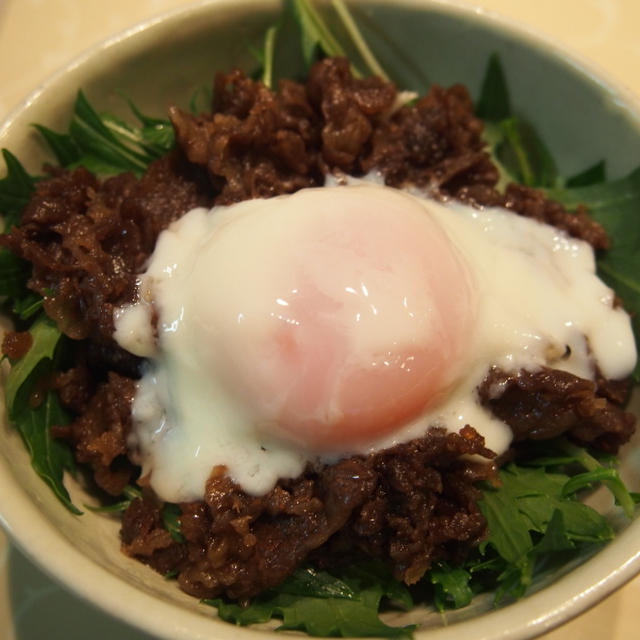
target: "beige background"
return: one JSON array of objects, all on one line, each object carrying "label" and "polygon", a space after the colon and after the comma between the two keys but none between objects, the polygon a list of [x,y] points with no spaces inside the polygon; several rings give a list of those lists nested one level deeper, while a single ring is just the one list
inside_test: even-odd
[{"label": "beige background", "polygon": [[[50,74],[87,48],[105,38],[137,22],[190,2],[190,0],[0,0],[0,121]],[[516,20],[553,38],[556,42],[594,62],[614,80],[624,85],[640,97],[640,0],[483,0],[472,4],[480,10],[490,11]],[[56,586],[7,545],[0,532],[0,640],[78,640],[88,638],[95,640],[117,637],[121,640],[141,640],[148,637],[120,626]],[[578,619],[544,636],[544,640],[572,640],[599,638],[606,640],[630,640],[640,637],[636,623],[637,611],[640,606],[640,577]],[[66,618],[71,610],[77,617],[73,624]]]}]

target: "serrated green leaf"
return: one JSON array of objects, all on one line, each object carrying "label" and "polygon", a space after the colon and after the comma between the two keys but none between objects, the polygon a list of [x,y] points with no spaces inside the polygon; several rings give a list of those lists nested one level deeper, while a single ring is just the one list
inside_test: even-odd
[{"label": "serrated green leaf", "polygon": [[28,352],[13,364],[6,380],[5,387],[5,400],[8,413],[12,418],[24,408],[17,401],[21,387],[29,385],[32,376],[38,366],[44,361],[52,361],[56,347],[60,339],[61,334],[54,322],[42,314],[33,324],[29,331],[32,337],[32,344]]},{"label": "serrated green leaf", "polygon": [[56,393],[48,392],[43,402],[36,408],[26,407],[19,413],[13,417],[13,423],[20,434],[30,455],[32,467],[69,511],[77,515],[82,515],[81,511],[71,503],[69,494],[63,483],[64,470],[74,470],[73,457],[68,445],[51,437],[50,430],[52,426],[67,424],[68,418],[61,409]]},{"label": "serrated green leaf", "polygon": [[471,601],[474,594],[469,584],[471,579],[471,574],[463,568],[457,567],[452,567],[445,563],[440,563],[431,569],[428,573],[428,578],[434,588],[434,605],[441,612],[449,608],[457,609],[468,605]]},{"label": "serrated green leaf", "polygon": [[572,188],[588,186],[600,183],[605,182],[606,178],[606,162],[603,159],[590,167],[566,180],[565,185],[566,188]]},{"label": "serrated green leaf", "polygon": [[499,122],[508,118],[512,115],[508,88],[503,68],[499,59],[498,55],[494,53],[490,56],[481,87],[480,95],[476,104],[475,111],[477,116],[482,119],[491,122]]},{"label": "serrated green leaf", "polygon": [[170,150],[173,146],[175,138],[173,128],[169,120],[163,120],[149,117],[142,114],[130,100],[129,105],[132,111],[141,122],[141,127],[134,126],[121,119],[109,114],[103,114],[101,118],[105,125],[123,144],[138,152],[147,165],[155,159],[159,158]]},{"label": "serrated green leaf", "polygon": [[516,563],[509,564],[498,578],[498,585],[494,597],[494,604],[499,604],[505,597],[509,596],[517,600],[524,596],[532,581],[533,569],[533,561],[530,551]]},{"label": "serrated green leaf", "polygon": [[527,122],[519,118],[511,117],[498,123],[502,136],[502,141],[497,144],[495,152],[500,162],[515,179],[520,184],[532,187],[554,187],[557,182],[557,172],[552,156],[534,128]]},{"label": "serrated green leaf", "polygon": [[523,517],[514,499],[504,490],[486,490],[478,504],[488,524],[488,535],[485,543],[494,547],[501,557],[510,563],[516,563],[529,552],[533,545],[529,531],[529,524]]},{"label": "serrated green leaf", "polygon": [[555,509],[542,538],[534,547],[533,552],[536,556],[541,557],[550,553],[554,553],[574,549],[576,544],[570,538],[565,525],[563,513],[560,509]]},{"label": "serrated green leaf", "polygon": [[498,185],[499,190],[503,188],[507,182],[512,181],[531,187],[555,187],[559,180],[555,163],[548,149],[535,129],[530,123],[514,114],[511,107],[506,78],[499,57],[492,53],[489,60],[475,109],[476,115],[485,121],[484,138],[501,175]]},{"label": "serrated green leaf", "polygon": [[369,588],[361,591],[359,600],[303,598],[293,603],[282,601],[278,602],[277,611],[282,617],[283,622],[279,629],[286,630],[302,630],[313,636],[369,637],[406,638],[411,637],[414,626],[392,627],[382,622],[378,614],[381,593],[379,589]]},{"label": "serrated green leaf", "polygon": [[7,170],[7,175],[0,180],[0,214],[4,221],[4,230],[8,230],[17,223],[21,212],[29,200],[35,188],[36,179],[28,174],[22,165],[14,155],[6,149],[2,149],[2,153]]},{"label": "serrated green leaf", "polygon": [[[397,628],[386,625],[379,619],[379,607],[383,596],[396,600],[395,595],[406,604],[411,603],[410,595],[400,595],[388,570],[379,563],[369,562],[359,566],[348,567],[338,578],[322,572],[316,572],[305,569],[298,570],[281,587],[262,594],[245,607],[219,599],[203,601],[217,608],[221,619],[240,625],[247,625],[266,622],[276,617],[283,621],[279,629],[301,630],[312,636],[370,637],[383,637],[410,638],[413,626]],[[337,588],[338,597],[330,597],[329,592]]]},{"label": "serrated green leaf", "polygon": [[548,496],[556,498],[561,498],[563,488],[567,478],[565,474],[547,472],[541,469],[534,469],[517,465],[509,465],[502,469],[499,476],[502,483],[501,490],[513,498],[518,498],[534,496]]},{"label": "serrated green leaf", "polygon": [[[479,505],[488,522],[488,537],[480,546],[486,555],[491,549],[495,550],[504,563],[497,579],[498,585],[495,596],[496,603],[508,596],[517,598],[522,596],[530,584],[535,567],[545,560],[543,551],[565,551],[586,548],[593,543],[601,543],[613,538],[613,532],[607,520],[593,509],[567,495],[565,487],[571,476],[560,473],[548,473],[542,468],[530,468],[509,464],[499,472],[500,486],[485,489]],[[490,556],[486,567],[478,557],[467,568],[473,575],[487,571],[494,572],[502,566]],[[566,450],[566,457],[573,463],[579,456],[578,451]],[[535,545],[531,532],[542,537]],[[552,449],[558,443],[552,443]]]},{"label": "serrated green leaf", "polygon": [[9,251],[9,250],[1,246],[0,251],[0,296],[7,296],[13,300],[18,300],[29,295],[26,291],[26,283],[31,271],[30,265],[25,261]]},{"label": "serrated green leaf", "polygon": [[304,597],[287,594],[277,594],[270,597],[259,597],[245,607],[232,603],[225,602],[220,599],[203,601],[217,608],[219,616],[224,620],[243,626],[266,622],[275,617],[282,618],[282,624],[278,629],[301,630],[312,636],[371,637],[410,638],[413,627],[392,627],[383,623],[378,616],[380,593],[373,589],[362,591],[358,600]]},{"label": "serrated green leaf", "polygon": [[[110,131],[100,122],[100,129],[94,129],[95,121],[88,122],[75,114],[70,125],[70,132],[83,151],[82,157],[73,165],[80,166],[86,166],[85,157],[95,158],[118,173],[130,171],[139,173],[147,167],[145,160],[132,153],[122,145],[114,141]],[[104,135],[105,130],[110,136]]]},{"label": "serrated green leaf", "polygon": [[78,161],[81,156],[81,152],[71,135],[58,133],[44,126],[37,124],[33,124],[34,128],[39,132],[54,154],[58,163],[62,167],[67,167]]},{"label": "serrated green leaf", "polygon": [[601,483],[609,489],[615,498],[617,503],[622,507],[626,517],[631,518],[634,512],[634,502],[632,498],[621,479],[616,469],[603,467],[602,467],[574,476],[568,481],[563,488],[563,495],[570,495],[582,489],[587,488],[596,483]]},{"label": "serrated green leaf", "polygon": [[395,579],[392,574],[388,565],[380,560],[371,560],[360,562],[344,569],[341,577],[350,584],[360,588],[364,585],[368,585],[381,586],[383,595],[395,605],[400,607],[405,610],[410,610],[413,606],[413,600],[410,592],[405,584]]},{"label": "serrated green leaf", "polygon": [[571,539],[592,542],[601,542],[609,540],[613,537],[613,532],[606,518],[590,507],[578,501],[557,499],[550,496],[537,496],[533,497],[524,497],[518,500],[518,506],[522,513],[531,523],[530,529],[541,533],[545,533],[555,511],[560,511],[563,516],[567,533]]}]

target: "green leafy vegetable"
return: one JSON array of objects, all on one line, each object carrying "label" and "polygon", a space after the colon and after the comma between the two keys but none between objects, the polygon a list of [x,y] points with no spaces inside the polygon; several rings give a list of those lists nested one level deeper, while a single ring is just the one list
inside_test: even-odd
[{"label": "green leafy vegetable", "polygon": [[266,30],[264,41],[264,51],[260,56],[263,67],[262,81],[268,88],[273,88],[273,64],[275,45],[277,30],[277,26],[273,26]]},{"label": "green leafy vegetable", "polygon": [[[81,513],[71,502],[63,481],[64,471],[74,469],[72,454],[68,446],[52,438],[50,431],[52,426],[66,424],[67,418],[60,406],[56,394],[48,391],[38,406],[34,407],[29,404],[29,397],[39,376],[51,367],[61,335],[54,323],[41,312],[29,329],[33,341],[29,350],[22,358],[13,363],[5,382],[5,405],[11,420],[20,434],[30,455],[32,467],[66,507],[75,514]],[[29,320],[41,310],[42,299],[25,289],[30,269],[26,263],[2,247],[0,251],[0,295],[13,299],[13,311],[20,320]],[[28,175],[18,160],[8,150],[2,150],[7,168],[7,176],[0,181],[0,207],[5,219],[5,230],[17,223],[20,213],[33,193],[36,179]]]},{"label": "green leafy vegetable", "polygon": [[26,282],[30,273],[30,268],[27,262],[21,259],[3,247],[0,250],[0,296],[7,296],[12,299],[17,300],[25,296],[25,292]]},{"label": "green leafy vegetable", "polygon": [[526,555],[533,545],[529,530],[529,522],[520,513],[517,501],[511,492],[505,489],[503,484],[500,490],[486,490],[480,503],[481,509],[489,525],[489,536],[484,544],[490,543],[504,560],[508,563],[516,564]]},{"label": "green leafy vegetable", "polygon": [[357,594],[348,584],[341,580],[324,571],[318,571],[310,567],[306,567],[295,572],[285,580],[278,590],[283,593],[321,598],[334,598],[357,599]]},{"label": "green leafy vegetable", "polygon": [[345,28],[356,50],[364,62],[370,74],[380,77],[385,81],[389,81],[389,77],[380,64],[366,42],[343,0],[332,0],[332,5]]},{"label": "green leafy vegetable", "polygon": [[582,187],[600,183],[606,181],[606,164],[603,159],[592,166],[565,181],[565,187],[569,188]]},{"label": "green leafy vegetable", "polygon": [[566,551],[575,548],[575,543],[571,540],[566,528],[564,516],[561,510],[557,509],[553,512],[542,539],[534,546],[533,552],[538,557],[542,557],[550,553]]},{"label": "green leafy vegetable", "polygon": [[471,574],[463,568],[459,567],[452,567],[446,563],[440,563],[429,571],[428,578],[434,587],[433,602],[435,607],[441,612],[449,608],[457,609],[468,605],[472,600],[474,593],[470,586]]},{"label": "green leafy vegetable", "polygon": [[[153,159],[162,157],[174,146],[175,136],[173,127],[168,119],[151,117],[144,114],[138,109],[131,99],[125,98],[131,111],[138,120],[142,126],[137,127],[124,123],[123,125],[125,130],[122,135],[135,145],[146,151],[149,157],[147,164]],[[103,114],[103,118],[108,126],[115,119]]]},{"label": "green leafy vegetable", "polygon": [[98,513],[120,513],[126,510],[134,499],[141,497],[141,490],[138,488],[128,484],[123,490],[122,495],[124,499],[110,504],[98,506],[88,505],[84,506],[89,510]]},{"label": "green leafy vegetable", "polygon": [[56,132],[42,125],[34,124],[34,128],[38,131],[54,154],[59,165],[63,167],[67,167],[75,164],[81,162],[82,153],[72,136]]},{"label": "green leafy vegetable", "polygon": [[7,174],[4,178],[0,179],[0,212],[4,219],[4,229],[7,230],[17,223],[20,214],[28,202],[34,190],[36,179],[29,175],[15,156],[7,150],[3,148],[2,152],[7,170]]},{"label": "green leafy vegetable", "polygon": [[28,401],[34,386],[43,373],[51,369],[54,357],[61,335],[55,324],[41,313],[29,330],[32,337],[32,344],[28,352],[13,364],[5,381],[5,399],[7,410],[12,422],[20,434],[31,457],[31,465],[41,478],[47,483],[54,493],[71,512],[77,514],[82,514],[71,502],[63,481],[64,470],[74,470],[73,458],[68,445],[51,437],[50,430],[52,426],[61,426],[67,424],[68,418],[61,408],[56,394],[49,390],[42,401],[35,407]]},{"label": "green leafy vegetable", "polygon": [[82,91],[78,91],[73,114],[68,133],[64,134],[55,132],[41,125],[34,125],[54,153],[59,164],[64,167],[84,166],[91,171],[100,175],[107,175],[130,171],[140,175],[154,159],[158,158],[171,149],[174,143],[174,133],[169,120],[145,116],[131,101],[127,99],[130,109],[141,125],[133,126],[110,114],[99,115],[87,100]]},{"label": "green leafy vegetable", "polygon": [[185,541],[180,529],[180,521],[181,511],[178,505],[171,503],[165,503],[162,509],[162,519],[164,527],[169,533],[171,537],[175,542],[184,543]]},{"label": "green leafy vegetable", "polygon": [[531,124],[512,113],[506,78],[501,64],[497,55],[493,54],[489,60],[482,85],[479,99],[476,104],[476,114],[485,121],[485,138],[492,150],[494,159],[503,175],[502,186],[508,180],[532,187],[554,187],[558,180],[556,167],[549,151]]},{"label": "green leafy vegetable", "polygon": [[125,511],[130,506],[131,501],[127,499],[108,504],[97,506],[84,504],[85,508],[95,513],[121,513]]},{"label": "green leafy vegetable", "polygon": [[598,460],[582,448],[570,443],[563,438],[550,443],[551,448],[557,446],[564,457],[548,457],[534,461],[536,465],[546,467],[564,465],[575,463],[583,467],[588,473],[575,475],[564,485],[562,491],[563,495],[569,495],[579,490],[590,486],[595,483],[601,483],[611,492],[617,502],[622,508],[626,517],[631,518],[634,512],[634,499],[627,489],[613,465],[618,461],[614,458],[610,460],[609,466],[605,466]]},{"label": "green leafy vegetable", "polygon": [[102,167],[101,172],[106,173],[118,173],[128,171],[140,173],[147,167],[148,160],[143,153],[130,149],[94,110],[86,99],[82,91],[79,91],[77,96],[69,131],[70,137],[75,140],[82,151],[82,157],[75,162],[89,167]]},{"label": "green leafy vegetable", "polygon": [[480,94],[475,109],[477,116],[487,122],[497,123],[512,116],[510,100],[505,74],[497,54],[492,54],[489,59],[482,84]]},{"label": "green leafy vegetable", "polygon": [[414,626],[400,627],[390,627],[379,619],[379,609],[382,598],[401,599],[406,605],[411,599],[406,589],[388,577],[381,578],[380,570],[374,565],[365,565],[364,567],[347,569],[341,577],[334,577],[326,573],[305,569],[298,570],[276,591],[269,591],[262,594],[245,607],[219,599],[203,601],[217,608],[221,619],[240,625],[244,625],[266,622],[275,617],[283,619],[279,630],[302,630],[313,636],[337,636],[401,638],[410,638]]},{"label": "green leafy vegetable", "polygon": [[[496,488],[487,487],[479,504],[488,524],[488,535],[480,548],[482,554],[486,554],[488,548],[493,549],[502,561],[504,567],[497,577],[498,587],[496,601],[507,595],[521,597],[529,585],[537,563],[551,552],[585,549],[589,550],[591,544],[605,542],[613,538],[613,532],[607,520],[593,509],[573,498],[574,490],[584,486],[582,479],[576,481],[566,474],[549,472],[542,468],[527,468],[510,464],[499,472],[500,486]],[[590,481],[596,481],[597,474],[592,474]],[[483,562],[480,555],[476,564]],[[496,570],[495,562],[490,569]]]},{"label": "green leafy vegetable", "polygon": [[[338,39],[310,0],[288,0],[278,22],[267,30],[264,36],[261,50],[251,49],[261,66],[260,78],[267,87],[274,88],[277,79],[306,76],[311,66],[322,56],[344,56],[351,58],[351,69],[355,77],[361,77],[367,72],[388,80],[388,76],[367,44],[345,3],[341,0],[332,0],[331,5],[334,11],[335,27],[339,27],[343,38]],[[299,57],[303,64],[295,64]]]},{"label": "green leafy vegetable", "polygon": [[[21,298],[17,295],[7,294],[10,297],[15,299],[12,309],[13,313],[21,320],[27,320],[31,318],[42,309],[43,301],[41,297],[34,293],[29,292]],[[1,277],[0,275],[0,282],[2,282]]]},{"label": "green leafy vegetable", "polygon": [[307,0],[291,0],[293,10],[301,29],[301,41],[302,51],[306,65],[310,67],[317,59],[318,55],[322,53],[327,56],[344,56],[345,52],[326,25],[311,2]]},{"label": "green leafy vegetable", "polygon": [[73,457],[67,445],[51,437],[50,430],[52,426],[67,424],[68,418],[61,409],[56,393],[48,392],[44,400],[38,407],[34,408],[28,406],[12,416],[13,423],[20,434],[31,457],[32,466],[36,472],[65,506],[68,510],[77,515],[82,515],[81,511],[71,503],[69,494],[63,483],[64,470],[74,471]]},{"label": "green leafy vegetable", "polygon": [[32,345],[27,353],[13,364],[6,380],[5,387],[5,399],[8,413],[13,418],[26,407],[26,394],[30,392],[35,372],[43,364],[51,364],[61,335],[56,325],[42,313],[29,330],[32,338]]},{"label": "green leafy vegetable", "polygon": [[548,150],[534,129],[528,122],[516,117],[510,117],[499,122],[498,126],[503,139],[496,145],[496,155],[502,166],[514,177],[515,181],[526,186],[537,187],[546,187],[555,186],[557,179],[557,173],[555,164]]}]

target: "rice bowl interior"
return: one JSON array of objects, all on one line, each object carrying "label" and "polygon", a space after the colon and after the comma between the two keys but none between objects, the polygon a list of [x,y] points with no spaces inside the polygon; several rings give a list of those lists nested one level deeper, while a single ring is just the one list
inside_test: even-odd
[{"label": "rice bowl interior", "polygon": [[[502,55],[516,106],[536,123],[566,174],[606,157],[612,175],[622,175],[632,168],[640,135],[638,108],[617,96],[543,45],[502,25],[449,5],[417,3],[361,3],[383,25],[391,40],[416,42],[415,59],[425,60],[429,81],[444,83],[463,81],[475,95],[487,55],[496,50]],[[37,170],[44,156],[26,126],[33,121],[62,129],[78,87],[83,87],[97,104],[117,112],[122,106],[113,89],[122,88],[143,110],[154,113],[171,98],[186,102],[194,85],[209,79],[212,69],[227,69],[233,64],[248,64],[244,36],[260,30],[269,20],[268,4],[220,2],[177,13],[173,17],[130,34],[106,46],[109,55],[99,51],[52,80],[0,132],[1,145],[16,152],[30,170]],[[119,553],[117,532],[119,523],[89,512],[77,519],[66,512],[32,473],[20,439],[11,429],[3,429],[1,480],[12,496],[2,507],[2,518],[18,544],[75,591],[84,594],[109,611],[164,638],[198,638],[214,632],[220,637],[261,637],[259,631],[233,628],[211,618],[211,612],[177,591],[171,584]],[[471,622],[476,637],[493,637],[496,629],[509,629],[510,637],[527,637],[573,615],[631,577],[639,567],[638,522],[630,524],[614,517],[614,526],[627,529],[616,541],[589,562],[553,585],[519,603]],[[466,630],[464,620],[489,610],[489,595],[463,610],[447,614],[448,628],[441,628],[441,616],[422,609],[394,617],[393,624],[419,621],[429,632],[429,637],[452,637]],[[638,487],[637,439],[623,451],[623,471],[631,488]],[[72,496],[78,505],[89,501],[76,486]],[[583,134],[596,126],[598,132],[592,141]],[[561,112],[548,106],[560,102],[566,106]],[[551,581],[550,577],[536,585],[537,591]],[[148,613],[142,620],[137,617],[140,609]]]}]

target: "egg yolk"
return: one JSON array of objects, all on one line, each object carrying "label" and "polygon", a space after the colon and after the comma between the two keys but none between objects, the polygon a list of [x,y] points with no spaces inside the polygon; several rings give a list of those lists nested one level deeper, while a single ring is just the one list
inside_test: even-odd
[{"label": "egg yolk", "polygon": [[257,431],[284,439],[315,451],[337,451],[386,436],[440,400],[461,373],[472,332],[476,303],[470,271],[449,238],[419,202],[401,193],[370,186],[303,190],[292,196],[246,203],[246,211],[234,217],[233,223],[220,222],[194,272],[200,274],[200,290],[213,292],[196,297],[195,312],[206,358],[217,379],[223,378],[228,391],[248,410]]}]

